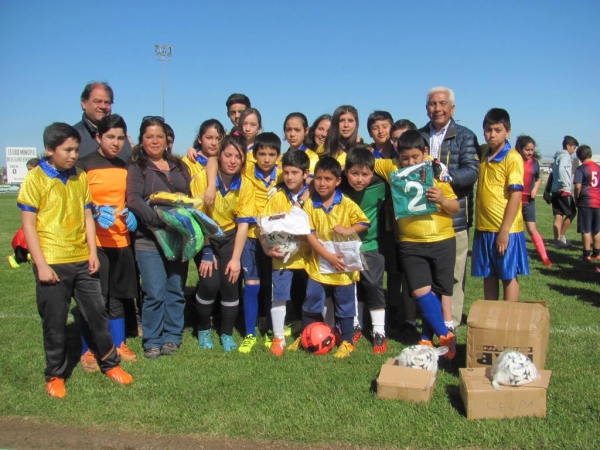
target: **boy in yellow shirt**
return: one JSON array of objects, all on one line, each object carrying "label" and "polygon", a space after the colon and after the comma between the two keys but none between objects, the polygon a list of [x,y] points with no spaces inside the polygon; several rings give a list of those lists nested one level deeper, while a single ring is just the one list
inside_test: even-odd
[{"label": "boy in yellow shirt", "polygon": [[[347,271],[342,256],[328,251],[314,233],[306,238],[312,250],[306,261],[306,270],[309,276],[307,287],[306,299],[302,308],[302,324],[303,328],[316,321],[322,321],[322,313],[326,297],[331,295],[334,299],[335,315],[341,326],[342,343],[333,357],[342,358],[350,356],[355,350],[352,340],[354,329],[353,325],[355,313],[356,283],[360,277],[360,270]],[[311,199],[306,202],[304,209],[308,216],[311,229],[323,238],[333,233],[344,236],[365,231],[370,226],[370,222],[357,204],[344,195],[337,189],[341,181],[341,164],[331,157],[324,157],[316,164],[313,184],[315,191]],[[323,259],[333,268],[333,273],[321,273],[320,266]],[[294,342],[294,350],[299,342]]]}]

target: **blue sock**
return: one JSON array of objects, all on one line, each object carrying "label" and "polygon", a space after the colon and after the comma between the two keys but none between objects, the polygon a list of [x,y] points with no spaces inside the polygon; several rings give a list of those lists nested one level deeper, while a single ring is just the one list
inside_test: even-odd
[{"label": "blue sock", "polygon": [[432,341],[434,336],[434,332],[429,323],[427,320],[423,320],[422,323],[422,327],[421,340],[423,340]]},{"label": "blue sock", "polygon": [[341,330],[342,340],[347,342],[353,345],[354,325],[354,317],[349,318],[340,318],[339,321]]},{"label": "blue sock", "polygon": [[260,288],[260,284],[245,284],[244,289],[244,308],[246,332],[246,335],[254,335],[256,334],[255,330],[258,313],[258,297]]},{"label": "blue sock", "polygon": [[120,317],[122,318],[109,319],[109,324],[110,332],[112,337],[113,343],[116,348],[120,348],[122,344],[125,340],[125,317]]},{"label": "blue sock", "polygon": [[424,320],[426,320],[433,330],[438,336],[445,336],[449,333],[445,325],[442,313],[442,308],[440,299],[431,291],[421,297],[415,297],[422,311]]}]

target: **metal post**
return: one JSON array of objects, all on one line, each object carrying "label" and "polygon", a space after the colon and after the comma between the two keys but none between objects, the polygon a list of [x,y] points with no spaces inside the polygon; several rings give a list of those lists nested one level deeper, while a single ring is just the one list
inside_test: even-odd
[{"label": "metal post", "polygon": [[162,87],[162,117],[166,119],[166,112],[165,89],[165,64],[172,55],[172,45],[160,45],[156,44],[155,47],[155,53],[161,63]]}]

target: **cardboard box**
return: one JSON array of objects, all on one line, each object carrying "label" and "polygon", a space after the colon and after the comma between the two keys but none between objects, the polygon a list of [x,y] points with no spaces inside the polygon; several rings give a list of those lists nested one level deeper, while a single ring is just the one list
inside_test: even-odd
[{"label": "cardboard box", "polygon": [[414,402],[429,402],[433,394],[436,377],[431,371],[404,367],[397,365],[395,359],[389,359],[382,366],[381,371],[377,380],[377,397],[384,399],[404,400]]},{"label": "cardboard box", "polygon": [[467,419],[471,420],[475,419],[494,418],[499,419],[529,416],[546,417],[547,410],[546,403],[546,397],[552,371],[540,370],[541,378],[531,383],[519,387],[500,386],[500,390],[495,390],[492,385],[491,368],[475,368],[473,369],[459,369],[460,392],[466,412]]},{"label": "cardboard box", "polygon": [[467,368],[492,366],[501,352],[507,349],[518,351],[528,356],[539,370],[544,368],[548,351],[550,320],[549,312],[544,302],[514,302],[477,300],[471,307],[467,321]]}]

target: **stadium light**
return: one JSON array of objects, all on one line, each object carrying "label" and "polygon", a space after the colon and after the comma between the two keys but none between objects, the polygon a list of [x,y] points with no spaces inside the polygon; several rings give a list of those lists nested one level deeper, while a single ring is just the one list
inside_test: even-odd
[{"label": "stadium light", "polygon": [[155,49],[155,53],[161,63],[162,81],[162,116],[166,121],[165,104],[165,63],[168,61],[172,54],[173,45],[160,45],[156,44],[154,47]]}]

